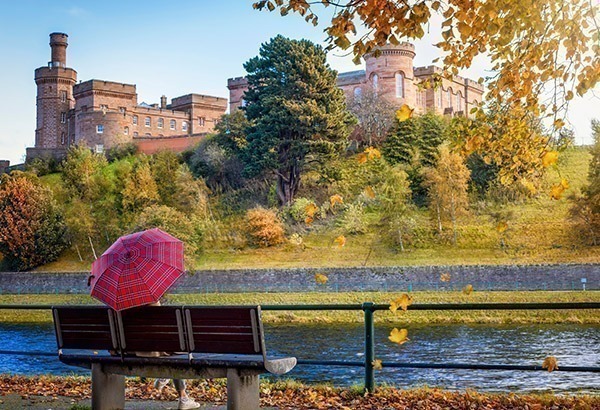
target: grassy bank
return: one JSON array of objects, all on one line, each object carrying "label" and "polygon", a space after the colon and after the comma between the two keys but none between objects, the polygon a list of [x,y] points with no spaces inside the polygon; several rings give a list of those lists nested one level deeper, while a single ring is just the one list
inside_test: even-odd
[{"label": "grassy bank", "polygon": [[[260,385],[261,407],[274,407],[280,409],[455,409],[600,409],[600,397],[585,395],[576,396],[547,394],[499,394],[481,393],[471,390],[464,392],[456,392],[430,388],[403,390],[391,387],[381,387],[371,394],[363,394],[360,388],[337,388],[326,385],[307,385],[288,380],[272,382],[262,380]],[[25,400],[19,402],[21,406],[27,407],[27,401],[36,400],[32,397],[48,397],[56,403],[72,403],[63,408],[78,410],[89,409],[89,399],[91,394],[90,379],[86,377],[20,377],[0,376],[0,389],[3,395],[18,395]],[[226,403],[226,387],[222,380],[209,381],[203,380],[193,380],[188,384],[188,394],[205,404],[222,405]],[[144,401],[149,405],[158,401],[175,400],[176,396],[173,388],[166,388],[161,395],[149,386],[151,382],[143,383],[136,379],[127,379],[126,400]],[[4,408],[0,400],[0,408]]]},{"label": "grassy bank", "polygon": [[[600,324],[600,310],[496,311],[412,311],[394,313],[387,311],[376,312],[375,317],[377,322],[408,324],[449,323],[494,323],[499,324],[522,323],[577,323]],[[376,303],[387,304],[398,297],[400,293],[382,292],[356,292],[324,293],[223,293],[201,294],[175,294],[167,296],[167,304],[223,305],[248,305],[252,304],[271,305],[296,304],[357,304],[369,301]],[[466,295],[460,292],[411,292],[414,303],[514,303],[537,302],[600,302],[600,291],[576,292],[571,291],[493,292],[475,290],[472,294]],[[362,311],[264,311],[264,322],[275,323],[330,323],[337,322],[354,323],[363,322]],[[0,295],[0,304],[97,304],[98,302],[86,295]],[[50,311],[28,310],[0,310],[0,322],[52,322]]]}]

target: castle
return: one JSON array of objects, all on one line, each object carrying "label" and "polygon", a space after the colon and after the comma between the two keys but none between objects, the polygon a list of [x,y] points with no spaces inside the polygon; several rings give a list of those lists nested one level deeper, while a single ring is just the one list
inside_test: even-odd
[{"label": "castle", "polygon": [[70,145],[85,145],[98,152],[122,143],[135,143],[141,152],[152,153],[164,149],[181,151],[196,144],[208,133],[214,129],[215,124],[227,108],[227,99],[199,94],[189,94],[174,98],[167,105],[167,98],[162,95],[160,104],[137,103],[136,85],[94,79],[77,83],[77,72],[66,64],[67,34],[53,32],[50,36],[51,60],[48,65],[35,70],[35,80],[37,87],[37,123],[35,135],[35,147],[27,148],[27,161],[34,158],[63,157]]},{"label": "castle", "polygon": [[[218,120],[227,111],[228,101],[223,98],[198,94],[189,94],[171,99],[171,105],[163,95],[159,104],[138,103],[135,85],[93,79],[77,83],[77,72],[66,64],[67,34],[54,32],[50,36],[51,60],[48,65],[35,70],[35,81],[37,85],[37,122],[34,147],[27,148],[27,161],[37,158],[62,158],[70,145],[85,145],[99,153],[118,144],[134,142],[140,151],[149,154],[165,149],[181,151],[193,146],[213,130]],[[483,86],[472,80],[456,76],[451,79],[444,78],[439,88],[420,89],[417,84],[442,71],[436,66],[413,67],[414,47],[411,43],[402,43],[396,46],[390,45],[382,47],[377,55],[370,54],[365,57],[365,70],[339,73],[337,83],[349,101],[359,96],[369,88],[399,107],[404,104],[414,107],[417,114],[432,110],[443,115],[468,115],[471,108],[481,102],[484,90]],[[230,112],[244,105],[244,92],[249,88],[245,77],[227,79]]]},{"label": "castle", "polygon": [[[378,54],[369,54],[365,56],[365,70],[352,71],[338,74],[337,84],[344,92],[348,101],[359,96],[369,88],[399,108],[405,104],[415,109],[415,113],[420,114],[430,111],[443,115],[468,115],[470,109],[482,102],[484,87],[475,81],[455,75],[451,80],[443,77],[441,87],[421,89],[416,84],[431,78],[435,74],[441,74],[442,70],[436,66],[413,67],[413,61],[415,54],[414,45],[407,43],[402,43],[396,46],[389,44],[380,48]],[[228,79],[228,88],[230,92],[229,105],[231,110],[244,105],[243,96],[248,87],[247,79],[242,77]]]}]

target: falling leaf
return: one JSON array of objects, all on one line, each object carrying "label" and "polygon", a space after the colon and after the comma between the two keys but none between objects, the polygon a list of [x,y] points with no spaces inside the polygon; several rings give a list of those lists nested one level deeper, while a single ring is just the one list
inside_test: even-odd
[{"label": "falling leaf", "polygon": [[564,127],[565,123],[562,119],[556,119],[553,124],[556,129],[558,129]]},{"label": "falling leaf", "polygon": [[447,273],[442,273],[440,276],[440,281],[445,282],[449,282],[451,278],[451,277],[450,273],[446,272]]},{"label": "falling leaf", "polygon": [[554,356],[549,356],[544,359],[542,366],[543,369],[547,369],[549,371],[547,372],[551,372],[558,369],[557,360]]},{"label": "falling leaf", "polygon": [[396,112],[396,119],[400,122],[406,121],[407,120],[412,117],[414,109],[411,109],[407,104],[403,104]]},{"label": "falling leaf", "polygon": [[305,219],[305,223],[308,225],[312,224],[312,223],[314,220],[315,219],[311,216],[307,216]]},{"label": "falling leaf", "polygon": [[346,242],[346,240],[345,236],[341,235],[340,234],[334,241],[340,248],[345,246]]},{"label": "falling leaf", "polygon": [[560,184],[564,189],[568,189],[569,187],[569,183],[567,179],[563,178],[562,177]]},{"label": "falling leaf", "polygon": [[369,160],[382,158],[381,157],[381,153],[377,148],[371,147],[367,147],[364,151],[364,152]]},{"label": "falling leaf", "polygon": [[544,167],[548,167],[555,164],[556,163],[558,159],[558,155],[559,155],[557,151],[546,151],[542,157],[542,164]]},{"label": "falling leaf", "polygon": [[496,229],[499,233],[503,233],[507,230],[508,226],[507,222],[503,221],[501,221],[497,224]]},{"label": "falling leaf", "polygon": [[467,295],[470,295],[473,291],[473,286],[471,284],[467,284],[462,290],[463,293]]},{"label": "falling leaf", "polygon": [[376,360],[373,360],[371,364],[372,364],[374,370],[381,370],[382,368],[382,361],[378,359],[374,359]]},{"label": "falling leaf", "polygon": [[399,298],[391,302],[389,308],[392,312],[396,312],[398,308],[400,308],[404,311],[406,311],[409,305],[411,305],[413,300],[411,296],[407,294],[402,294]]},{"label": "falling leaf", "polygon": [[407,337],[408,333],[407,329],[403,329],[399,330],[395,327],[391,332],[388,338],[391,342],[396,343],[400,345],[411,339]]},{"label": "falling leaf", "polygon": [[341,195],[335,194],[330,197],[330,202],[331,208],[334,208],[336,204],[343,204],[343,198]]},{"label": "falling leaf", "polygon": [[328,281],[329,280],[327,276],[321,273],[316,273],[314,276],[316,282],[320,285],[325,285]]},{"label": "falling leaf", "polygon": [[313,217],[318,210],[319,209],[315,204],[311,202],[312,203],[307,204],[304,209],[307,216],[312,217]]},{"label": "falling leaf", "polygon": [[367,154],[363,153],[359,153],[357,156],[357,160],[359,164],[363,164],[367,162]]},{"label": "falling leaf", "polygon": [[374,199],[376,196],[376,194],[374,190],[371,186],[367,186],[364,190],[364,192],[365,196],[371,199]]},{"label": "falling leaf", "polygon": [[565,189],[564,185],[562,183],[558,183],[560,184],[553,185],[550,191],[550,197],[551,199],[558,200],[562,198],[562,195]]}]

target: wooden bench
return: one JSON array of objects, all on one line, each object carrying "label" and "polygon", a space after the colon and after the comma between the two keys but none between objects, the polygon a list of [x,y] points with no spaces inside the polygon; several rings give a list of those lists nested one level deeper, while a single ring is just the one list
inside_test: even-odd
[{"label": "wooden bench", "polygon": [[[117,312],[106,307],[76,306],[57,306],[52,308],[60,361],[66,364],[92,369],[92,410],[124,409],[125,397],[124,376],[189,379],[202,378],[227,378],[227,409],[252,410],[259,408],[259,375],[265,373],[281,375],[290,371],[296,364],[295,357],[267,358],[260,306],[245,307],[171,306],[143,307]],[[171,356],[150,357],[152,352],[178,352]]]}]

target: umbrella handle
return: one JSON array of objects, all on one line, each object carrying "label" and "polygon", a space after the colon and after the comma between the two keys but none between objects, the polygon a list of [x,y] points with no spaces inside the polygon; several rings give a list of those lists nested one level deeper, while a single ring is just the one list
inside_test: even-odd
[{"label": "umbrella handle", "polygon": [[90,275],[88,278],[87,286],[89,286],[87,287],[91,286],[91,282],[92,278],[96,277],[94,275]]}]

